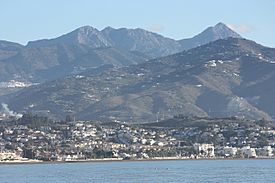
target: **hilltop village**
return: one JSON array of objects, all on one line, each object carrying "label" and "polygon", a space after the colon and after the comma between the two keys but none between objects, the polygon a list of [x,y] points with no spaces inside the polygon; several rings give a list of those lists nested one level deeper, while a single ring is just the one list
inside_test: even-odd
[{"label": "hilltop village", "polygon": [[103,159],[115,159],[120,160],[125,159],[129,160],[146,159],[188,159],[211,158],[273,158],[275,153],[275,130],[273,122],[262,120],[256,121],[233,118],[204,118],[177,116],[170,120],[147,124],[130,124],[119,122],[74,121],[58,122],[54,122],[50,121],[46,118],[28,115],[24,115],[20,120],[2,120],[0,123],[0,161],[3,162],[35,160],[48,161],[85,161]]}]

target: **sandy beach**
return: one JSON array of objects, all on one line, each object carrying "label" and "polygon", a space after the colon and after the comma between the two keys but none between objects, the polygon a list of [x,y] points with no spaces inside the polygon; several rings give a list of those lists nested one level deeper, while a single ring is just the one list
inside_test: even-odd
[{"label": "sandy beach", "polygon": [[258,160],[271,159],[275,159],[275,158],[262,157],[254,158],[224,158],[220,157],[214,158],[198,158],[178,157],[154,157],[156,158],[142,159],[126,159],[128,160],[121,158],[114,158],[94,159],[77,160],[63,161],[50,161],[34,160],[30,160],[22,161],[18,160],[10,161],[0,161],[0,165],[9,165],[28,164],[54,164],[73,163],[80,163],[99,162],[125,162],[144,161],[173,161],[177,160],[181,161],[188,160],[196,160],[194,161],[203,160],[251,160],[249,159]]}]

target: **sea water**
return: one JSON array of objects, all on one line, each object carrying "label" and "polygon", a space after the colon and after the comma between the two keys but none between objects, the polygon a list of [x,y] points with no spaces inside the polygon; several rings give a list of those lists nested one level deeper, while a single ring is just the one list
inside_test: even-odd
[{"label": "sea water", "polygon": [[97,162],[75,163],[39,164],[5,165],[0,165],[0,183],[71,183],[110,182],[114,183],[149,182],[154,182],[158,183],[165,182],[188,182],[192,183],[205,182],[214,182],[216,183],[229,182],[227,183],[240,182],[250,183],[255,182],[275,182],[275,160],[179,160],[175,161],[133,161],[111,162]]}]

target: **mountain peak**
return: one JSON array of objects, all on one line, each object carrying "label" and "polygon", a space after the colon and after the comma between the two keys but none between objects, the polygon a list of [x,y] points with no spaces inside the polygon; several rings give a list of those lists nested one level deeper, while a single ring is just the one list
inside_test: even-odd
[{"label": "mountain peak", "polygon": [[85,26],[83,26],[75,30],[76,31],[80,33],[84,33],[95,32],[100,32],[95,28],[91,26],[87,25]]},{"label": "mountain peak", "polygon": [[28,46],[46,46],[58,44],[77,44],[86,45],[95,48],[110,46],[110,45],[101,32],[97,29],[91,26],[87,25],[76,29],[73,31],[63,35],[54,39],[46,40],[40,40],[28,43]]},{"label": "mountain peak", "polygon": [[230,37],[237,38],[241,38],[241,36],[237,33],[232,30],[225,24],[221,22],[220,22],[213,26],[209,27],[199,34],[195,36],[192,38],[180,40],[180,42],[182,46],[185,50],[196,47],[197,46],[203,45],[210,42],[220,39],[225,39]]},{"label": "mountain peak", "polygon": [[218,23],[213,27],[217,28],[219,27],[222,28],[229,28],[226,26],[227,25],[222,22],[220,22]]},{"label": "mountain peak", "polygon": [[212,31],[214,35],[215,33],[215,37],[216,36],[220,39],[229,38],[227,37],[241,38],[241,36],[237,33],[231,29],[225,24],[221,22],[220,22],[213,27],[209,27],[208,29],[205,30]]},{"label": "mountain peak", "polygon": [[105,28],[100,31],[102,32],[107,31],[111,31],[116,30],[116,29],[110,26],[109,26],[105,27]]},{"label": "mountain peak", "polygon": [[224,31],[231,32],[231,33],[233,32],[238,35],[234,36],[234,37],[241,38],[241,36],[239,35],[228,26],[224,23],[222,22],[217,23],[215,26],[211,27],[208,28],[216,31]]}]

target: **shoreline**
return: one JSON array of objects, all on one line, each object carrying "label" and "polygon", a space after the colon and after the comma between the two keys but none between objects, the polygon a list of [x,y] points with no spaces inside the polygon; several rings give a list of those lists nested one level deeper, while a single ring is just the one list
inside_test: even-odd
[{"label": "shoreline", "polygon": [[84,163],[92,163],[117,162],[142,162],[149,161],[147,162],[154,161],[194,161],[204,160],[202,161],[209,160],[275,160],[275,158],[273,157],[269,157],[247,158],[217,158],[186,158],[168,157],[160,158],[156,157],[158,158],[140,159],[130,159],[114,158],[94,159],[79,160],[61,161],[50,161],[34,160],[22,161],[18,160],[14,161],[0,161],[0,166],[3,165],[26,165],[45,164],[65,164]]}]

